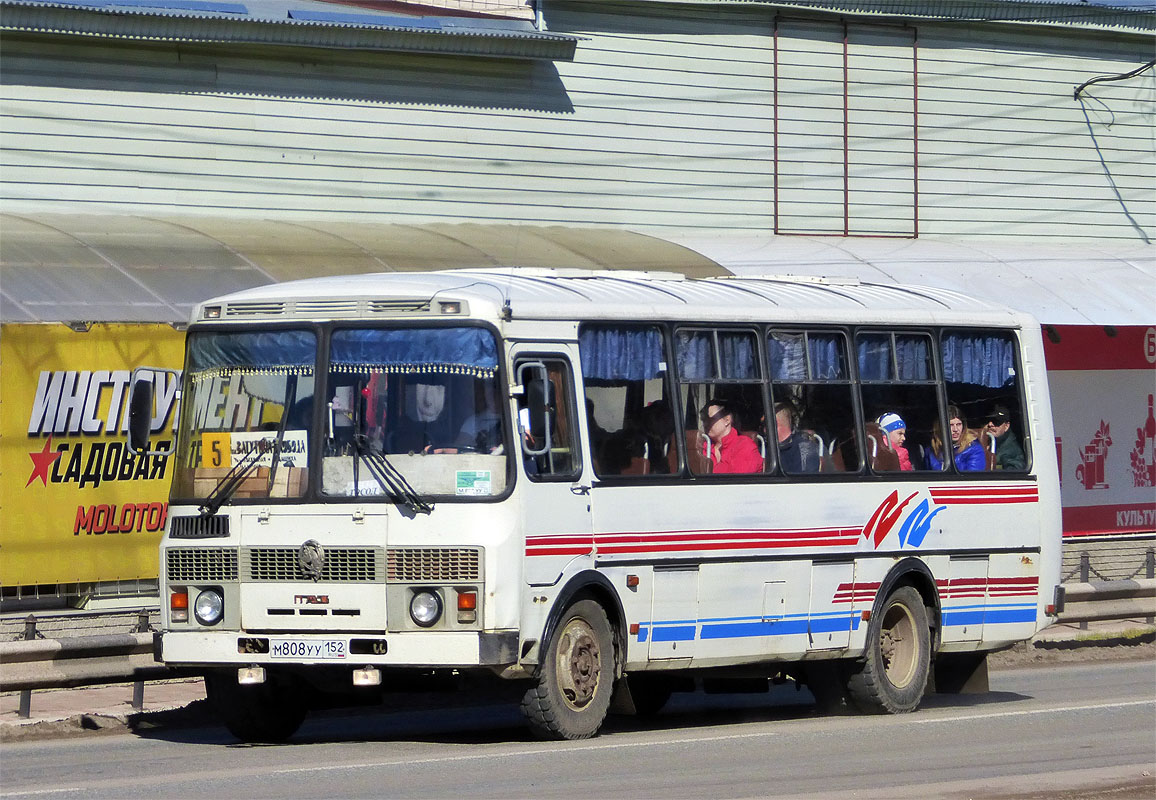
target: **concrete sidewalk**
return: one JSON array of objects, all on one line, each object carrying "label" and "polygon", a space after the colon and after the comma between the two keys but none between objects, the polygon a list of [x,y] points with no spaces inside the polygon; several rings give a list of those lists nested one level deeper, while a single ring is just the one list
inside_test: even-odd
[{"label": "concrete sidewalk", "polygon": [[143,708],[138,711],[132,707],[133,683],[115,684],[67,689],[46,689],[32,691],[29,718],[19,717],[20,692],[8,692],[0,695],[0,742],[14,737],[20,728],[51,725],[62,730],[72,726],[80,730],[125,729],[160,712],[185,708],[196,701],[205,699],[204,681],[200,678],[184,678],[171,680],[145,682]]},{"label": "concrete sidewalk", "polygon": [[[133,687],[131,683],[58,690],[37,690],[32,693],[29,719],[19,718],[19,691],[0,694],[0,741],[20,738],[25,726],[50,726],[61,735],[71,727],[77,730],[128,729],[161,716],[160,712],[182,709],[205,697],[204,681],[198,677],[145,683],[144,708],[140,712],[132,708]],[[1031,646],[1041,649],[1093,647],[1124,643],[1125,634],[1134,640],[1138,632],[1156,633],[1156,627],[1140,619],[1088,623],[1088,630],[1081,630],[1077,623],[1053,625],[1032,640]]]}]

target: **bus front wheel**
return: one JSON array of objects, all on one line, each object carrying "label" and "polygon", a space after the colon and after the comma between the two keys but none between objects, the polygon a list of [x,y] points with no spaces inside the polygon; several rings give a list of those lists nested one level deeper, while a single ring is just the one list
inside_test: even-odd
[{"label": "bus front wheel", "polygon": [[308,707],[300,687],[293,684],[268,682],[254,685],[238,685],[235,670],[209,672],[205,677],[206,694],[211,707],[224,725],[236,738],[247,743],[278,743],[284,741],[297,731],[306,716]]},{"label": "bus front wheel", "polygon": [[866,654],[862,662],[855,665],[847,682],[848,695],[855,706],[867,713],[906,713],[916,710],[923,696],[929,675],[930,655],[930,632],[927,610],[920,594],[912,586],[902,586],[890,594],[877,615],[872,618],[868,629]]},{"label": "bus front wheel", "polygon": [[561,617],[548,646],[533,685],[526,693],[521,704],[522,712],[535,736],[546,739],[571,740],[589,738],[597,733],[608,711],[615,679],[615,661],[613,636],[605,610],[594,600],[582,600],[569,607]]}]

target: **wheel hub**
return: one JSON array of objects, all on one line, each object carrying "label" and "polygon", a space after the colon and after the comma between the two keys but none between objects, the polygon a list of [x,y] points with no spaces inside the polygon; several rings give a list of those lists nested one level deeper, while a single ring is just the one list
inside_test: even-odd
[{"label": "wheel hub", "polygon": [[587,705],[595,696],[600,678],[600,653],[598,643],[591,628],[582,620],[576,619],[571,621],[563,632],[558,651],[558,673],[560,687],[563,695],[572,707],[581,708]]}]

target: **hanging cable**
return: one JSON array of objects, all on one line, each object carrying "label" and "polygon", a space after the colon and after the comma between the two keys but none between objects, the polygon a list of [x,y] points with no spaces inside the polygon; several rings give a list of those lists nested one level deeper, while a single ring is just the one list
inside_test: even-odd
[{"label": "hanging cable", "polygon": [[1156,65],[1156,60],[1152,60],[1138,68],[1127,73],[1113,76],[1100,76],[1089,80],[1075,88],[1073,94],[1073,98],[1078,100],[1082,91],[1089,86],[1096,83],[1125,80],[1137,76]]}]

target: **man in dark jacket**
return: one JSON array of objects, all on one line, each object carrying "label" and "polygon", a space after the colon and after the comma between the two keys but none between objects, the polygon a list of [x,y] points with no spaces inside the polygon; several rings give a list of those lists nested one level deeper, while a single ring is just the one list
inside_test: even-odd
[{"label": "man in dark jacket", "polygon": [[1026,466],[1026,457],[1022,448],[1010,426],[1011,419],[1009,411],[1003,405],[995,405],[988,417],[985,429],[994,437],[996,450],[996,468],[1003,470],[1023,470]]}]

